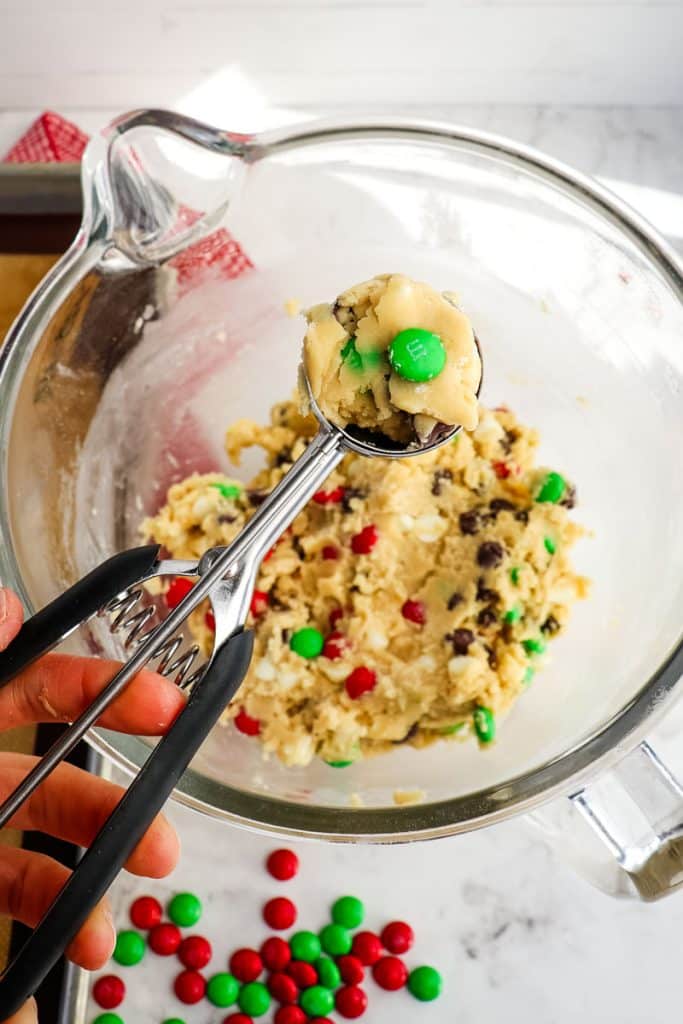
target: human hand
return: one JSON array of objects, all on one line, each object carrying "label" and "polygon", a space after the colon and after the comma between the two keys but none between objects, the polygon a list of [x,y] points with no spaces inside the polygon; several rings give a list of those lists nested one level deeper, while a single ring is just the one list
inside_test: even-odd
[{"label": "human hand", "polygon": [[[117,667],[115,662],[48,653],[0,690],[0,731],[31,723],[71,721],[79,716],[112,677]],[[65,763],[55,770],[18,811],[9,824],[15,828],[39,830],[81,846],[88,846],[123,794],[120,787]],[[67,879],[70,872],[53,858],[0,844],[0,913],[34,928]],[[142,671],[104,713],[99,725],[132,734],[159,735],[166,731],[185,703],[183,694],[174,684],[153,672]],[[96,906],[66,951],[68,958],[90,971],[101,967],[112,954],[116,937],[112,915],[106,897]],[[174,830],[162,815],[158,815],[125,864],[133,874],[163,878],[176,864],[180,847]],[[35,765],[36,757],[0,752],[0,803]],[[0,651],[4,650],[22,626],[22,606],[14,593],[0,587]],[[32,999],[6,1024],[38,1024],[35,1003]]]}]

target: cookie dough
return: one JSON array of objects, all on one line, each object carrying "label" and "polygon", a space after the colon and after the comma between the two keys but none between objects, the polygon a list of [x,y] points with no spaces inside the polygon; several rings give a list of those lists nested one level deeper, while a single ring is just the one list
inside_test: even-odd
[{"label": "cookie dough", "polygon": [[[248,676],[224,717],[288,765],[306,765],[315,757],[340,767],[364,756],[392,750],[398,743],[421,747],[438,740],[474,738],[483,746],[492,740],[501,716],[526,690],[543,664],[546,645],[565,628],[572,603],[587,593],[589,581],[573,572],[569,551],[583,531],[570,517],[576,493],[560,474],[535,466],[536,432],[520,424],[508,409],[482,410],[476,430],[431,453],[391,462],[348,455],[262,563],[249,621],[255,631],[255,652]],[[244,448],[261,446],[268,464],[247,486],[219,473],[195,475],[171,487],[166,505],[143,525],[143,535],[164,545],[175,558],[195,558],[212,546],[229,543],[309,442],[318,427],[312,417],[303,417],[294,401],[275,406],[268,426],[240,420],[227,432],[227,455],[237,464]],[[206,606],[193,613],[190,628],[208,654],[212,646],[212,621]]]},{"label": "cookie dough", "polygon": [[303,343],[303,364],[316,404],[327,419],[342,429],[349,424],[383,434],[400,443],[425,442],[440,424],[475,429],[478,419],[477,391],[481,377],[481,364],[471,323],[450,297],[400,274],[384,274],[346,290],[333,304],[321,304],[307,311],[308,326]]}]

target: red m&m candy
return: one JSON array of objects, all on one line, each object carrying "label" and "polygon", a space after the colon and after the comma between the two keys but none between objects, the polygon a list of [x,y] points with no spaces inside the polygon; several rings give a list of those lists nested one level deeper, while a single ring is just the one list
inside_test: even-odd
[{"label": "red m&m candy", "polygon": [[336,660],[343,657],[348,647],[348,640],[342,632],[334,631],[328,635],[325,641],[322,652],[322,656],[332,660]]},{"label": "red m&m candy", "polygon": [[353,939],[351,952],[353,956],[357,957],[364,966],[371,966],[380,959],[383,953],[382,944],[378,936],[372,932],[366,931],[357,932]]},{"label": "red m&m candy", "polygon": [[230,972],[240,981],[246,983],[251,982],[256,980],[262,972],[263,968],[263,963],[259,954],[255,950],[247,948],[243,948],[235,951],[231,956],[229,962]]},{"label": "red m&m candy", "polygon": [[370,692],[376,686],[376,673],[371,669],[365,666],[359,666],[352,671],[346,680],[345,687],[348,696],[353,699],[357,699],[367,692]]},{"label": "red m&m candy", "polygon": [[247,1015],[239,1012],[228,1015],[223,1021],[223,1024],[253,1024],[253,1019]]},{"label": "red m&m candy", "polygon": [[338,548],[334,545],[325,545],[322,549],[322,556],[323,560],[338,560],[340,556],[340,552]]},{"label": "red m&m candy", "polygon": [[426,607],[423,601],[415,600],[406,600],[402,606],[401,611],[404,618],[418,625],[424,625],[426,621]]},{"label": "red m&m candy", "polygon": [[197,972],[192,970],[187,970],[180,973],[176,978],[174,984],[174,991],[178,999],[182,1002],[189,1005],[197,1003],[204,997],[206,989],[206,982],[203,976]]},{"label": "red m&m candy", "polygon": [[305,1013],[299,1006],[293,1005],[286,1005],[279,1008],[276,1012],[274,1018],[274,1024],[306,1024],[307,1018]]},{"label": "red m&m candy", "polygon": [[165,596],[166,603],[169,609],[175,609],[193,588],[193,584],[191,580],[184,577],[176,577],[169,586]]},{"label": "red m&m candy", "polygon": [[257,736],[260,732],[261,726],[260,721],[248,715],[243,707],[235,717],[234,721],[237,729],[242,733],[249,736]]},{"label": "red m&m candy", "polygon": [[102,1008],[106,1010],[112,1009],[120,1005],[125,996],[125,985],[122,979],[114,975],[108,975],[98,978],[93,987],[93,997],[96,1003]]},{"label": "red m&m candy", "polygon": [[318,980],[318,975],[313,965],[305,961],[291,961],[286,969],[286,973],[293,978],[300,989],[306,989],[316,984]]},{"label": "red m&m candy", "polygon": [[297,916],[296,908],[292,901],[283,897],[279,897],[270,900],[266,903],[263,909],[263,916],[266,923],[272,928],[276,930],[284,930],[289,928],[295,923]]},{"label": "red m&m candy", "polygon": [[381,933],[381,940],[385,948],[390,952],[396,954],[401,954],[406,952],[412,947],[414,939],[414,934],[410,925],[402,921],[393,921],[386,925]]},{"label": "red m&m candy", "polygon": [[389,991],[394,991],[404,986],[408,977],[408,973],[407,969],[402,961],[396,957],[392,956],[386,956],[381,958],[374,964],[372,969],[373,977],[377,984],[382,988]]},{"label": "red m&m candy", "polygon": [[356,554],[369,554],[377,543],[379,536],[376,526],[372,524],[365,527],[357,534],[352,537],[351,544],[352,551]]},{"label": "red m&m candy", "polygon": [[261,957],[265,966],[268,970],[276,972],[284,970],[291,960],[291,952],[287,943],[282,939],[276,936],[273,936],[264,941],[260,950]]},{"label": "red m&m candy", "polygon": [[265,613],[269,604],[269,597],[268,592],[258,590],[254,590],[250,604],[250,612],[256,619]]},{"label": "red m&m candy", "polygon": [[267,986],[270,993],[280,1004],[296,1004],[299,994],[299,989],[297,984],[293,977],[283,972],[275,972],[268,977]]},{"label": "red m&m candy", "polygon": [[162,907],[159,901],[152,897],[148,896],[143,896],[136,899],[132,904],[130,908],[130,918],[133,924],[138,928],[142,930],[149,930],[157,925],[161,922],[162,914]]},{"label": "red m&m candy", "polygon": [[267,869],[271,876],[281,881],[288,880],[294,877],[297,873],[299,866],[299,861],[297,855],[293,851],[286,849],[279,849],[272,852],[268,857],[266,863]]},{"label": "red m&m candy", "polygon": [[357,956],[350,954],[341,956],[337,960],[337,965],[342,979],[346,984],[353,985],[359,985],[364,979],[365,974],[363,964]]},{"label": "red m&m candy", "polygon": [[353,1019],[359,1017],[364,1013],[367,1006],[367,996],[364,990],[357,986],[344,986],[337,991],[335,998],[335,1005],[337,1010],[340,1015],[348,1019]]},{"label": "red m&m candy", "polygon": [[169,923],[162,923],[153,928],[150,932],[148,938],[149,947],[157,954],[163,956],[167,956],[175,954],[178,950],[181,944],[182,938],[180,930],[175,924]]},{"label": "red m&m candy", "polygon": [[182,964],[189,969],[198,970],[204,967],[210,962],[212,954],[212,948],[210,942],[205,938],[201,936],[189,936],[182,941],[178,949],[178,957]]}]

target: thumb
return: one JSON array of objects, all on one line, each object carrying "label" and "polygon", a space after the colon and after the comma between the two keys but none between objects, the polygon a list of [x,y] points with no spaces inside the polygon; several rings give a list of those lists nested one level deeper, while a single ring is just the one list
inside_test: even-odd
[{"label": "thumb", "polygon": [[0,651],[4,650],[19,631],[23,620],[23,608],[17,596],[7,588],[0,587]]},{"label": "thumb", "polygon": [[37,1006],[34,999],[30,998],[19,1011],[5,1022],[5,1024],[38,1024]]}]

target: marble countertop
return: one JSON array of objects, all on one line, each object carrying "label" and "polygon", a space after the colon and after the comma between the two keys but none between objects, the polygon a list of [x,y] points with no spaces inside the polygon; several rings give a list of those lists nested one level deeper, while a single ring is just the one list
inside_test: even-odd
[{"label": "marble countertop", "polygon": [[[259,916],[262,902],[277,892],[291,894],[299,904],[301,926],[320,927],[333,898],[347,891],[365,900],[369,928],[399,916],[413,923],[417,939],[408,964],[432,963],[442,971],[445,982],[444,997],[432,1004],[420,1006],[405,993],[383,993],[369,982],[370,1006],[364,1020],[377,1024],[456,1021],[466,1024],[503,1018],[510,1024],[573,1024],[578,1019],[623,1024],[662,1023],[680,1001],[678,924],[683,925],[683,894],[650,906],[611,898],[594,889],[558,859],[542,835],[526,819],[516,819],[487,830],[433,843],[391,847],[325,845],[311,842],[294,844],[301,859],[300,876],[286,887],[271,880],[262,867],[266,853],[280,843],[226,826],[173,804],[168,811],[183,839],[182,861],[171,879],[150,883],[122,875],[111,892],[118,922],[123,924],[131,898],[147,891],[164,898],[174,891],[190,889],[202,896],[207,906],[199,930],[214,942],[216,969],[225,969],[226,957],[236,946],[260,943],[266,930]],[[606,182],[648,217],[681,250],[683,242],[683,108],[449,107],[415,113],[454,120],[512,136],[557,156]],[[225,1014],[204,1005],[185,1009],[175,1001],[169,986],[178,964],[149,955],[139,968],[122,968],[129,992],[120,1012],[126,1024],[158,1024],[168,1016],[180,1016],[189,1024],[218,1024]],[[0,148],[9,145],[30,117],[28,112],[0,114]],[[108,112],[64,111],[89,130],[107,119]],[[86,1020],[97,1012],[90,1002]]]}]

